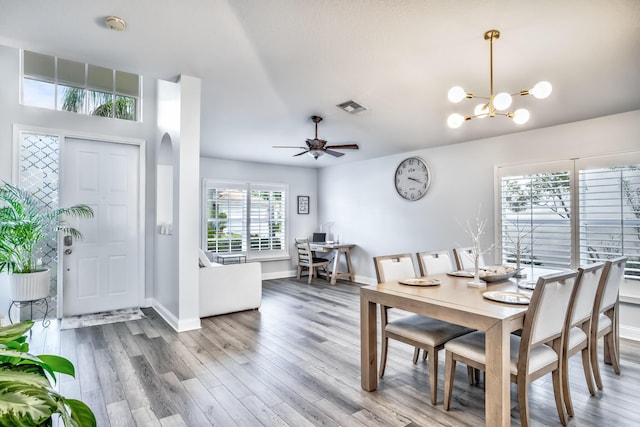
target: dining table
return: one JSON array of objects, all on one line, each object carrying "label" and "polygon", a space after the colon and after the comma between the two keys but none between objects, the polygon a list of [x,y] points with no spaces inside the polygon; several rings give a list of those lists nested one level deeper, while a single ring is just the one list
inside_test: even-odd
[{"label": "dining table", "polygon": [[487,426],[510,426],[510,333],[523,327],[527,305],[498,302],[487,299],[483,294],[489,291],[504,291],[530,296],[533,291],[519,288],[515,279],[510,279],[499,282],[487,283],[486,288],[480,288],[469,285],[471,277],[457,277],[446,274],[427,276],[425,281],[404,281],[408,283],[428,283],[430,286],[421,286],[402,284],[397,280],[361,287],[360,294],[361,348],[361,389],[373,392],[377,387],[378,346],[377,339],[377,305],[393,307],[485,332],[486,336],[485,421]]}]

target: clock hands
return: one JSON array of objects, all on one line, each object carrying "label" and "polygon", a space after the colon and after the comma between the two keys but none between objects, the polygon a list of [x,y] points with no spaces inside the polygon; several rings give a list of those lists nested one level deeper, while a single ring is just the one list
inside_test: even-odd
[{"label": "clock hands", "polygon": [[422,181],[419,180],[413,177],[408,177],[408,179],[419,183],[422,184]]}]

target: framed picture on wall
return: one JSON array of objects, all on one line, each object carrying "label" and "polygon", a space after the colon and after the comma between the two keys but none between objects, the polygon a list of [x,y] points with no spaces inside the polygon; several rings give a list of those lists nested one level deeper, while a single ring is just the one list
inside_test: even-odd
[{"label": "framed picture on wall", "polygon": [[297,213],[300,214],[309,214],[309,196],[298,196],[297,199]]}]

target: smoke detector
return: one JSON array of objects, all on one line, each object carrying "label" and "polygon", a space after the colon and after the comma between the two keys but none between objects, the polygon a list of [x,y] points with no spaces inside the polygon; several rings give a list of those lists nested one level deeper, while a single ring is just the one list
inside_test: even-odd
[{"label": "smoke detector", "polygon": [[367,108],[356,102],[352,100],[347,101],[337,105],[337,107],[351,114],[355,114],[366,110]]},{"label": "smoke detector", "polygon": [[105,18],[105,23],[107,27],[108,28],[115,31],[122,31],[126,28],[126,24],[125,20],[119,17],[115,16],[109,16]]}]

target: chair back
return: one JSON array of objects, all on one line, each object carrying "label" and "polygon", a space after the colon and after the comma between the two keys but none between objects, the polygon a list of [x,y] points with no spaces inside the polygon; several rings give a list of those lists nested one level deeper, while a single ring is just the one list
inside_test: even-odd
[{"label": "chair back", "polygon": [[377,279],[378,283],[415,277],[415,272],[412,255],[408,253],[403,254],[379,256],[373,258],[376,272]]},{"label": "chair back", "polygon": [[[475,264],[473,248],[471,247],[467,247],[465,248],[454,248],[453,251],[457,270],[469,270],[475,268]],[[479,266],[484,268],[485,264],[484,259],[482,254],[480,254],[479,259]]]},{"label": "chair back", "polygon": [[617,303],[620,284],[623,278],[625,266],[628,259],[627,257],[619,257],[614,259],[605,261],[605,265],[596,296],[594,315],[597,315],[607,310],[612,307]]},{"label": "chair back", "polygon": [[420,252],[416,254],[417,256],[420,273],[421,276],[435,275],[450,272],[452,271],[452,267],[451,258],[448,251],[444,250],[436,251]]},{"label": "chair back", "polygon": [[312,253],[308,239],[304,238],[297,238],[295,239],[298,258],[298,263],[306,264],[310,264],[312,261]]},{"label": "chair back", "polygon": [[604,271],[605,263],[599,262],[578,269],[579,272],[577,282],[574,291],[574,295],[571,299],[571,303],[569,309],[569,328],[583,323],[591,317],[595,301],[597,291],[600,280]]},{"label": "chair back", "polygon": [[562,337],[564,329],[570,302],[577,279],[578,271],[566,271],[539,277],[532,295],[528,310],[525,316],[525,321],[522,334],[522,344],[520,350],[520,357],[526,357],[530,349],[536,346],[553,340]]}]

